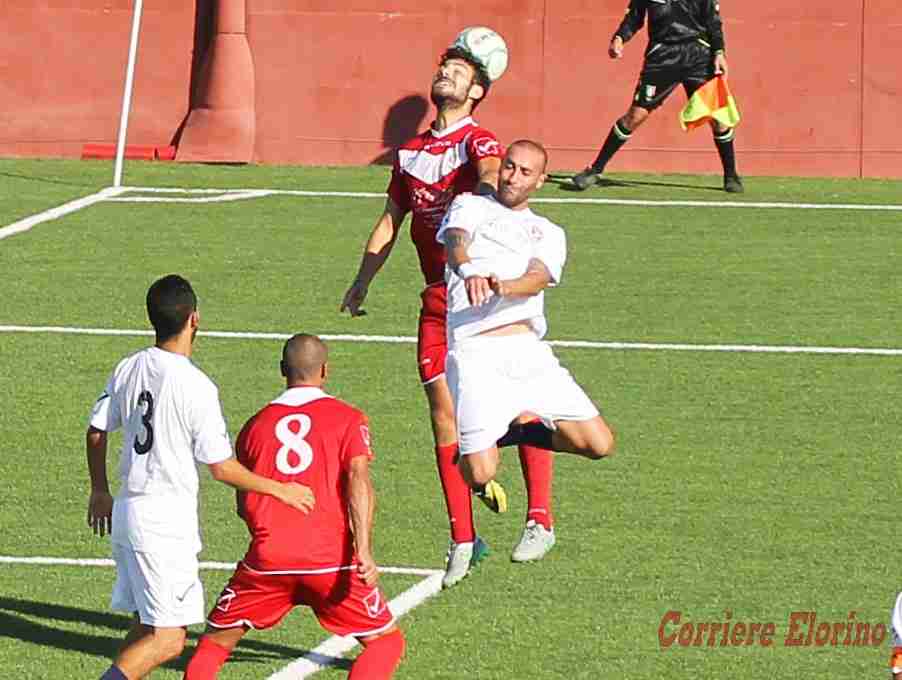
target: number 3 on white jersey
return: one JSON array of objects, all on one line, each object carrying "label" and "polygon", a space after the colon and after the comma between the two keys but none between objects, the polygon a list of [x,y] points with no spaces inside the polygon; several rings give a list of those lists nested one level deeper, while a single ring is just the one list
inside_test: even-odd
[{"label": "number 3 on white jersey", "polygon": [[[293,414],[281,418],[277,423],[275,429],[276,438],[282,445],[278,451],[275,460],[277,469],[282,473],[288,475],[302,473],[313,463],[313,449],[305,439],[306,435],[310,432],[312,425],[311,419],[306,414]],[[299,459],[296,465],[292,465],[289,459],[289,454],[293,450]],[[289,426],[295,422],[299,426],[296,433]]]}]

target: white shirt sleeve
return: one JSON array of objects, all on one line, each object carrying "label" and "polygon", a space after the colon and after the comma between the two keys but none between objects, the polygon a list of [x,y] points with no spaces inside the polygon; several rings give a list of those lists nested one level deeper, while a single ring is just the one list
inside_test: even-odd
[{"label": "white shirt sleeve", "polygon": [[217,388],[210,381],[197,396],[192,405],[192,423],[194,446],[193,456],[199,463],[212,464],[224,461],[232,456],[232,449],[225,421],[223,416]]},{"label": "white shirt sleeve", "polygon": [[111,432],[119,429],[122,425],[122,420],[118,402],[114,397],[114,389],[115,373],[110,378],[104,390],[95,403],[92,409],[89,421],[91,427],[104,432]]},{"label": "white shirt sleeve", "polygon": [[444,244],[447,230],[452,229],[460,229],[465,231],[470,235],[474,234],[483,216],[480,206],[480,201],[474,199],[473,194],[462,194],[453,200],[445,214],[436,237],[437,242]]},{"label": "white shirt sleeve", "polygon": [[566,236],[564,230],[549,222],[543,230],[543,238],[534,244],[532,257],[541,261],[546,265],[552,278],[551,286],[560,283],[566,259]]}]

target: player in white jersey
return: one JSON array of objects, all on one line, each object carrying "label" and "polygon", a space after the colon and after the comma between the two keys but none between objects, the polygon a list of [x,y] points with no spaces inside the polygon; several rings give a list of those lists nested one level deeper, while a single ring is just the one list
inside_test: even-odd
[{"label": "player in white jersey", "polygon": [[459,433],[460,471],[471,486],[481,486],[494,478],[499,460],[498,446],[526,442],[552,450],[569,452],[596,459],[613,453],[614,435],[589,398],[541,340],[547,328],[544,312],[544,288],[559,283],[566,257],[566,239],[563,229],[528,209],[528,197],[544,183],[547,154],[542,146],[526,139],[512,143],[502,163],[498,191],[492,196],[461,195],[453,202],[436,237],[447,250],[449,352],[447,368],[449,386],[454,400]]},{"label": "player in white jersey", "polygon": [[[313,495],[308,487],[292,483],[284,484],[252,473],[234,459],[215,384],[189,360],[199,321],[196,296],[188,281],[174,274],[156,281],[147,292],[147,310],[156,335],[156,344],[120,361],[92,410],[86,440],[91,487],[87,518],[96,535],[110,532],[117,571],[111,608],[137,613],[122,649],[101,680],[138,680],[183,651],[187,625],[204,622],[206,613],[196,557],[201,548],[197,513],[198,491],[197,462],[207,464],[214,478],[239,489],[272,495],[304,514],[313,508]],[[120,487],[115,502],[110,494],[106,470],[107,433],[120,429],[124,432],[119,469]]]}]

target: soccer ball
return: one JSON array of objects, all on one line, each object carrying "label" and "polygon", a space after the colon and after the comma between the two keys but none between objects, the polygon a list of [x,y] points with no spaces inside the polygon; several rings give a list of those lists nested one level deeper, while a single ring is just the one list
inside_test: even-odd
[{"label": "soccer ball", "polygon": [[490,80],[495,81],[503,75],[508,65],[508,49],[502,36],[490,28],[483,26],[465,28],[457,37],[452,47],[461,49],[469,53],[485,70]]}]

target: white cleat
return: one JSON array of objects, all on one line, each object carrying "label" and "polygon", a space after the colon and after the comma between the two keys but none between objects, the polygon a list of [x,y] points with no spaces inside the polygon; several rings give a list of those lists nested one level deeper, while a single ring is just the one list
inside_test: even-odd
[{"label": "white cleat", "polygon": [[473,542],[459,543],[451,543],[448,550],[445,575],[442,580],[442,588],[449,588],[455,585],[468,575],[473,566],[474,566],[488,555],[489,551],[487,544],[477,536]]},{"label": "white cleat", "polygon": [[527,562],[540,560],[552,549],[556,541],[553,528],[549,531],[542,525],[530,519],[526,525],[520,540],[513,550],[511,557],[512,562]]}]

